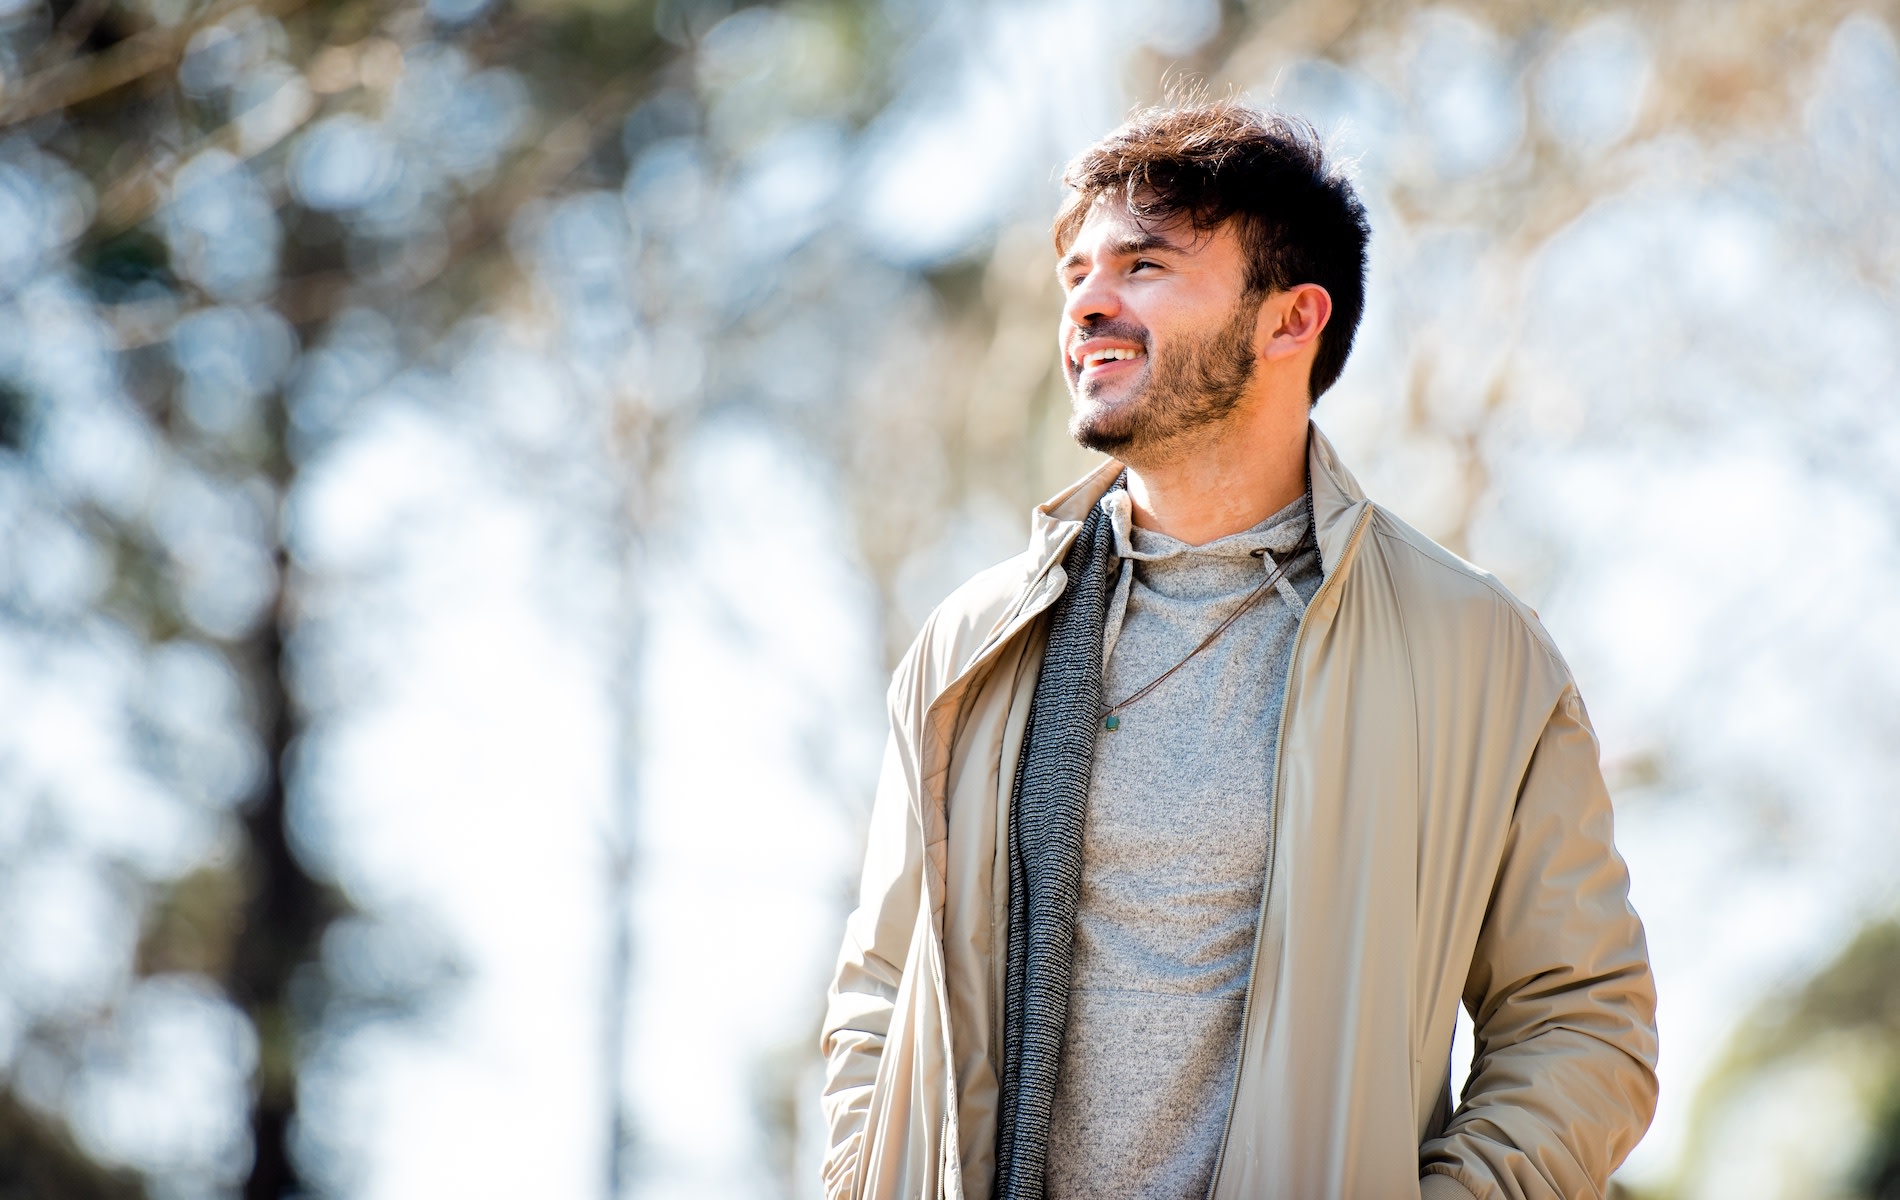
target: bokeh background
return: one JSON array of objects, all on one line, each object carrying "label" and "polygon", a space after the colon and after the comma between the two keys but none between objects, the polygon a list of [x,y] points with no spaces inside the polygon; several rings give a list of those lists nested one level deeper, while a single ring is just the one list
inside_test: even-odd
[{"label": "bokeh background", "polygon": [[1569,655],[1595,719],[1662,993],[1662,1109],[1618,1183],[1627,1198],[1900,1196],[1900,53],[1900,5],[1807,0],[1403,4],[1341,0],[787,0],[0,0],[0,1195],[11,1197],[813,1197],[822,1146],[815,1033],[881,748],[883,676],[930,607],[964,576],[1022,545],[1026,509],[1086,467],[1064,435],[1048,227],[1065,158],[1182,79],[1306,114],[1353,169],[1375,226],[1370,302],[1357,353],[1316,414],[1373,495],[1528,598]]}]

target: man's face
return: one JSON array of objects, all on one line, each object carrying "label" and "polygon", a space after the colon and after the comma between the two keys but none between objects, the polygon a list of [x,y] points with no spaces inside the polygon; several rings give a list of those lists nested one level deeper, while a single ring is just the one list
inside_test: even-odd
[{"label": "man's face", "polygon": [[1073,412],[1069,430],[1082,445],[1135,463],[1165,457],[1194,431],[1222,421],[1239,405],[1256,370],[1258,317],[1263,296],[1247,292],[1245,254],[1231,223],[1197,233],[1185,219],[1142,227],[1119,202],[1097,201],[1057,270],[1066,295],[1059,335]]}]

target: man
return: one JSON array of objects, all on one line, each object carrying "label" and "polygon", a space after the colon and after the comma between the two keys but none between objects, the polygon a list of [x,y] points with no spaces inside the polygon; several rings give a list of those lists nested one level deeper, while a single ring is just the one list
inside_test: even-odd
[{"label": "man", "polygon": [[[1587,718],[1567,669],[1534,615],[1499,584],[1368,501],[1307,414],[1343,368],[1362,307],[1367,227],[1362,206],[1303,124],[1218,102],[1143,113],[1074,161],[1055,233],[1065,300],[1059,335],[1078,441],[1113,458],[1036,512],[1030,550],[966,583],[928,619],[891,685],[892,735],[874,807],[859,907],[850,917],[825,1019],[830,1197],[1138,1197],[1307,1200],[1599,1197],[1654,1112],[1654,990]],[[1449,1095],[1449,1054],[1460,1000],[1476,1021],[1476,1057],[1460,1104]]]}]

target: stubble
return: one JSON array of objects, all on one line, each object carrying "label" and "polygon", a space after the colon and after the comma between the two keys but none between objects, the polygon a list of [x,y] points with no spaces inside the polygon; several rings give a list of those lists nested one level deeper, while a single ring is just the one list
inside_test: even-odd
[{"label": "stubble", "polygon": [[1262,297],[1243,294],[1226,323],[1208,334],[1162,356],[1155,356],[1146,330],[1106,324],[1091,330],[1091,337],[1118,337],[1141,342],[1150,373],[1141,391],[1110,407],[1084,407],[1092,397],[1069,378],[1074,408],[1069,432],[1081,446],[1127,461],[1160,459],[1201,430],[1226,420],[1238,406],[1257,366],[1252,343]]}]

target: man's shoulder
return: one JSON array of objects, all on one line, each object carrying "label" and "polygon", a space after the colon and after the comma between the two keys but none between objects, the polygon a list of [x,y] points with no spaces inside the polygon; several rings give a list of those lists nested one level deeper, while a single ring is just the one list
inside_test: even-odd
[{"label": "man's shoulder", "polygon": [[1027,549],[976,573],[946,596],[925,618],[900,670],[900,678],[907,677],[924,684],[934,693],[949,683],[1017,610],[1039,574],[1040,557]]},{"label": "man's shoulder", "polygon": [[1015,608],[1040,573],[1041,559],[1034,551],[1026,549],[978,572],[963,582],[939,603],[925,625],[943,628],[974,629],[986,634],[998,626]]},{"label": "man's shoulder", "polygon": [[1375,507],[1373,531],[1383,550],[1382,558],[1409,627],[1429,628],[1435,638],[1462,632],[1475,636],[1527,638],[1541,650],[1558,673],[1567,678],[1570,671],[1534,609],[1513,593],[1495,574],[1460,557],[1380,505]]},{"label": "man's shoulder", "polygon": [[1107,459],[1031,513],[1027,548],[973,575],[930,611],[892,680],[892,700],[912,706],[927,705],[951,684],[1027,605],[1051,599],[1067,583],[1060,563],[1087,513],[1123,469],[1119,463]]}]

